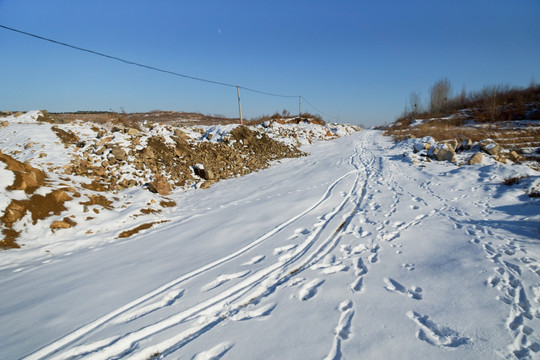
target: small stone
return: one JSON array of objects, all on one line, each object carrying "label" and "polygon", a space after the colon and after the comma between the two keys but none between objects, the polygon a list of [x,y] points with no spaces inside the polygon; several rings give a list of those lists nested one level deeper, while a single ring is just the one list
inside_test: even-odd
[{"label": "small stone", "polygon": [[111,136],[107,136],[109,137],[102,138],[97,142],[96,147],[99,147],[103,145],[108,143],[113,140],[113,137]]},{"label": "small stone", "polygon": [[115,159],[121,161],[122,161],[126,160],[127,156],[126,151],[119,147],[114,147],[111,152]]},{"label": "small stone", "polygon": [[52,198],[58,203],[62,203],[66,201],[71,200],[71,197],[63,190],[56,190],[51,193],[52,194]]},{"label": "small stone", "polygon": [[50,226],[51,229],[53,230],[60,229],[64,229],[71,228],[72,225],[69,223],[65,221],[54,221]]},{"label": "small stone", "polygon": [[127,129],[127,134],[133,136],[137,135],[140,132],[136,129],[134,128],[131,128]]}]

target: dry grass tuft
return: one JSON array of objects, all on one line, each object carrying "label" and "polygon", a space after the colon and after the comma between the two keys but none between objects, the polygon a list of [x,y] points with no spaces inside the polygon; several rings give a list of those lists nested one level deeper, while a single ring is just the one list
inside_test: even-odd
[{"label": "dry grass tuft", "polygon": [[503,182],[503,184],[509,186],[517,184],[521,182],[521,180],[529,178],[529,176],[525,175],[520,175],[522,176],[518,176],[506,178]]}]

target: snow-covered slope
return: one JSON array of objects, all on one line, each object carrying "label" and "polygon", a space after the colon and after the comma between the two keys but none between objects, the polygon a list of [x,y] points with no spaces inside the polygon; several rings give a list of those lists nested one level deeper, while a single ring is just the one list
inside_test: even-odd
[{"label": "snow-covered slope", "polygon": [[[363,131],[329,142],[320,142],[301,148],[311,156],[283,160],[270,168],[239,178],[222,181],[205,190],[179,191],[168,196],[178,205],[155,216],[166,222],[123,240],[105,232],[84,246],[88,236],[75,230],[51,251],[46,245],[34,251],[12,250],[0,253],[0,358],[55,359],[157,358],[178,359],[453,359],[538,358],[540,347],[540,291],[539,202],[525,195],[526,186],[538,179],[539,173],[514,165],[491,164],[459,167],[450,163],[415,164],[403,153],[411,150],[410,144],[395,145],[376,131]],[[517,173],[531,176],[521,184],[506,187],[501,181]],[[70,250],[69,243],[80,244]]]}]

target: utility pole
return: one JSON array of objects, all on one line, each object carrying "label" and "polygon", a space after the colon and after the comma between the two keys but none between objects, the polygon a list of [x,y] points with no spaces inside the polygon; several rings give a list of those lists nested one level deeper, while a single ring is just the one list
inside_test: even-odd
[{"label": "utility pole", "polygon": [[236,86],[237,88],[238,103],[239,109],[239,113],[241,125],[244,125],[243,122],[242,112],[240,96],[239,86]]},{"label": "utility pole", "polygon": [[299,122],[301,119],[301,96],[299,96],[299,113],[298,118],[299,116]]}]

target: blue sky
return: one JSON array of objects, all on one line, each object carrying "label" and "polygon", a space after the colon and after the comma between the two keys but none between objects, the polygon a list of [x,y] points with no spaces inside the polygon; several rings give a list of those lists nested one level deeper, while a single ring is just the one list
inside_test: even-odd
[{"label": "blue sky", "polygon": [[[303,95],[317,110],[305,103],[301,110],[337,116],[339,122],[372,125],[392,122],[402,111],[412,90],[427,98],[430,85],[444,76],[450,80],[455,91],[476,90],[490,84],[528,85],[533,80],[540,81],[540,0],[444,1],[284,1],[234,1],[214,0],[184,1],[100,0],[86,1],[64,0],[0,0],[0,24],[136,62],[188,75],[284,95]],[[50,111],[109,110],[133,112],[160,109],[238,116],[236,89],[194,81],[128,65],[0,29],[0,110],[46,109]],[[293,113],[298,112],[298,99],[273,97],[241,91],[243,114],[249,118],[286,109]],[[337,120],[323,115],[328,122]]]}]

